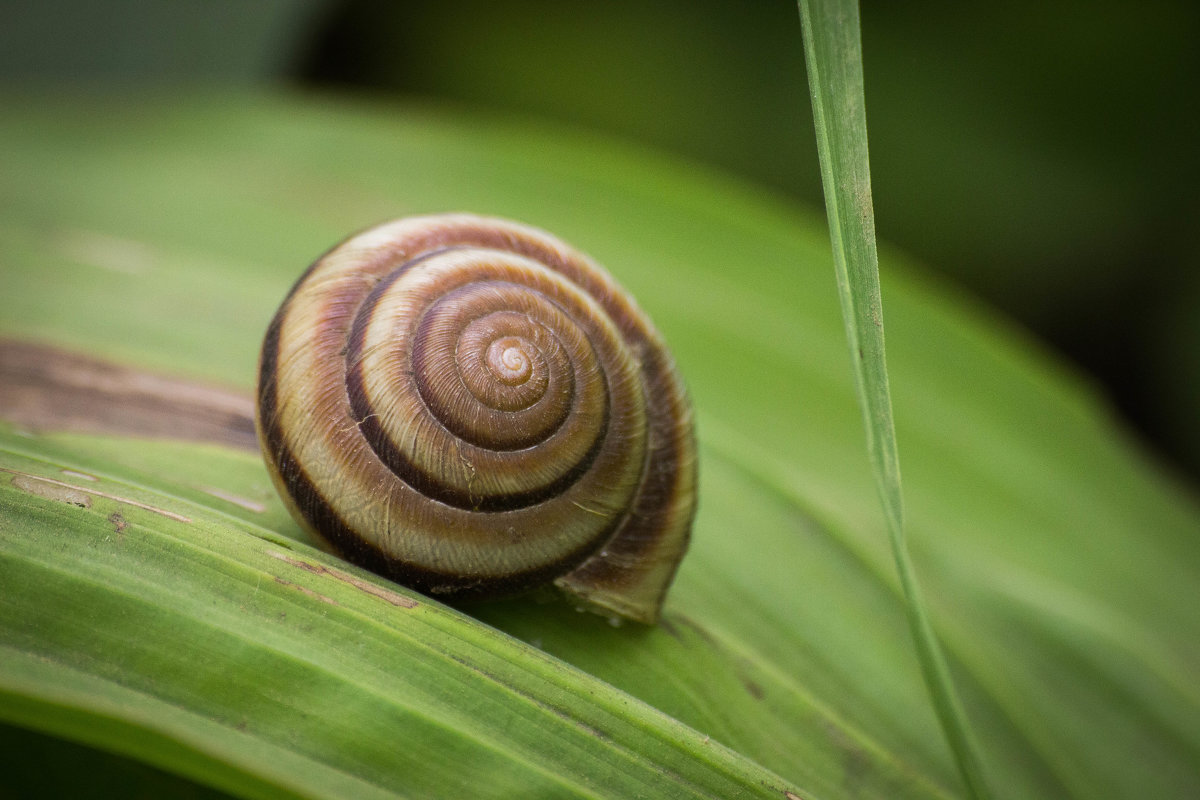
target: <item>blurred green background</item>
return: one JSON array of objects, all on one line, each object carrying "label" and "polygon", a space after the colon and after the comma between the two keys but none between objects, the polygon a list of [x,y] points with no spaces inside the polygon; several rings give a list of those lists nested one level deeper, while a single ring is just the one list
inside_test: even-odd
[{"label": "blurred green background", "polygon": [[[961,4],[867,0],[862,5],[868,118],[879,237],[921,259],[928,269],[1006,312],[1096,378],[1123,416],[1176,466],[1200,477],[1200,192],[1200,102],[1200,5],[1191,0],[1150,0],[1136,5],[1090,2]],[[704,169],[728,171],[817,207],[822,203],[796,6],[787,0],[581,1],[383,0],[179,0],[167,3],[144,0],[16,2],[0,2],[0,84],[40,92],[67,86],[97,91],[307,91],[353,93],[387,103],[440,103],[481,110],[480,121],[515,115],[591,129],[681,157]]]}]

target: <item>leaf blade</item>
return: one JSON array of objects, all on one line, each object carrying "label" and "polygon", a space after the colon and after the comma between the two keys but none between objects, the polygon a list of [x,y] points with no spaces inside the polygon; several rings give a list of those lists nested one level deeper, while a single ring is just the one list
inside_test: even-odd
[{"label": "leaf blade", "polygon": [[[766,793],[779,779],[634,700],[467,618],[387,588],[299,544],[291,552],[223,523],[208,527],[202,510],[181,521],[131,505],[146,495],[101,484],[89,509],[55,498],[34,496],[10,483],[0,486],[3,531],[1,572],[12,593],[2,609],[8,664],[48,664],[33,689],[55,689],[54,677],[92,679],[89,690],[66,695],[91,712],[72,721],[45,720],[40,713],[64,701],[50,693],[14,721],[56,725],[59,732],[81,733],[90,721],[120,716],[169,733],[167,741],[202,743],[218,773],[194,768],[185,774],[200,780],[229,779],[224,788],[252,794],[261,782],[301,796],[339,796],[373,786],[378,796],[393,796],[398,775],[408,776],[404,791],[504,793],[524,787],[581,797],[626,796],[649,790],[686,798]],[[222,663],[232,655],[252,674],[270,675],[273,681],[222,683],[221,673],[188,666],[193,661]],[[9,474],[37,475],[46,469],[8,452],[2,453]],[[183,763],[170,746],[137,751],[169,768]],[[292,742],[287,758],[274,745],[300,724],[307,733],[302,746]],[[15,671],[0,673],[7,692],[17,695]],[[58,531],[51,551],[36,539],[45,530]],[[394,679],[386,664],[405,663],[403,681]],[[171,497],[150,497],[159,510],[173,505]],[[114,505],[124,515],[120,532],[113,530]],[[171,709],[190,710],[185,719],[172,721]],[[348,635],[358,652],[344,651]],[[316,715],[321,725],[299,722]],[[131,688],[142,701],[130,704]],[[257,736],[247,747],[245,731]]]},{"label": "leaf blade", "polygon": [[929,692],[964,782],[973,798],[990,798],[978,746],[929,615],[905,538],[903,496],[886,360],[867,140],[858,3],[854,0],[799,0],[818,149],[841,305],[867,443],[867,450],[887,525],[890,544],[906,602],[910,626]]}]

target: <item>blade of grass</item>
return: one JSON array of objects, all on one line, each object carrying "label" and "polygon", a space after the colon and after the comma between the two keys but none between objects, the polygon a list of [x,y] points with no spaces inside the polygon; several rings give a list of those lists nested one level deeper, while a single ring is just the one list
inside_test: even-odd
[{"label": "blade of grass", "polygon": [[799,0],[807,69],[836,274],[847,338],[852,358],[855,387],[863,412],[868,452],[887,523],[891,545],[922,670],[938,716],[970,795],[981,800],[990,797],[974,739],[942,650],[931,624],[905,540],[900,472],[886,363],[868,154],[858,0]]}]

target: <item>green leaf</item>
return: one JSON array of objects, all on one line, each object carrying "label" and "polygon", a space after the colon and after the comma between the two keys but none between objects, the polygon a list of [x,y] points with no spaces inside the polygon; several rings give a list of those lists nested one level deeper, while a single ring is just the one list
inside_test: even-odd
[{"label": "green leaf", "polygon": [[[619,627],[535,597],[452,610],[346,565],[299,540],[253,451],[86,427],[74,417],[54,426],[0,392],[0,416],[13,421],[0,443],[0,563],[0,719],[145,761],[241,796],[652,796],[957,797],[962,789],[922,683],[865,458],[824,226],[809,212],[736,182],[589,137],[486,117],[285,96],[121,97],[7,95],[0,124],[6,167],[0,171],[0,336],[48,345],[248,398],[262,332],[287,289],[307,263],[348,233],[394,215],[459,209],[508,216],[546,228],[597,257],[637,298],[669,340],[696,403],[701,448],[701,504],[693,543],[657,628]],[[1194,499],[1143,457],[1081,383],[1028,342],[885,249],[881,252],[897,437],[905,443],[906,515],[913,553],[962,698],[1005,797],[1190,797],[1200,792],[1200,698],[1189,676],[1200,657],[1200,614],[1191,591],[1200,577],[1200,513]]]},{"label": "green leaf", "polygon": [[990,798],[976,744],[936,634],[933,629],[905,537],[900,471],[885,353],[883,313],[879,279],[868,149],[858,0],[800,0],[799,5],[834,261],[855,386],[862,412],[868,452],[887,525],[888,535],[906,603],[908,618],[926,683],[940,721],[972,798]]}]

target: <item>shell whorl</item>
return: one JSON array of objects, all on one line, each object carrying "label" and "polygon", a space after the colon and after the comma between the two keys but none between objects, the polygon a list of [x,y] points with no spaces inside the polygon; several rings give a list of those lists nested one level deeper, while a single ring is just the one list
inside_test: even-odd
[{"label": "shell whorl", "polygon": [[653,623],[688,541],[695,500],[695,458],[690,407],[672,361],[655,329],[624,291],[596,264],[547,233],[514,222],[459,214],[401,219],[360,233],[328,252],[299,279],[268,328],[260,362],[257,424],[269,471],[294,516],[338,553],[358,564],[431,594],[446,597],[502,595],[553,582],[589,608]]}]

